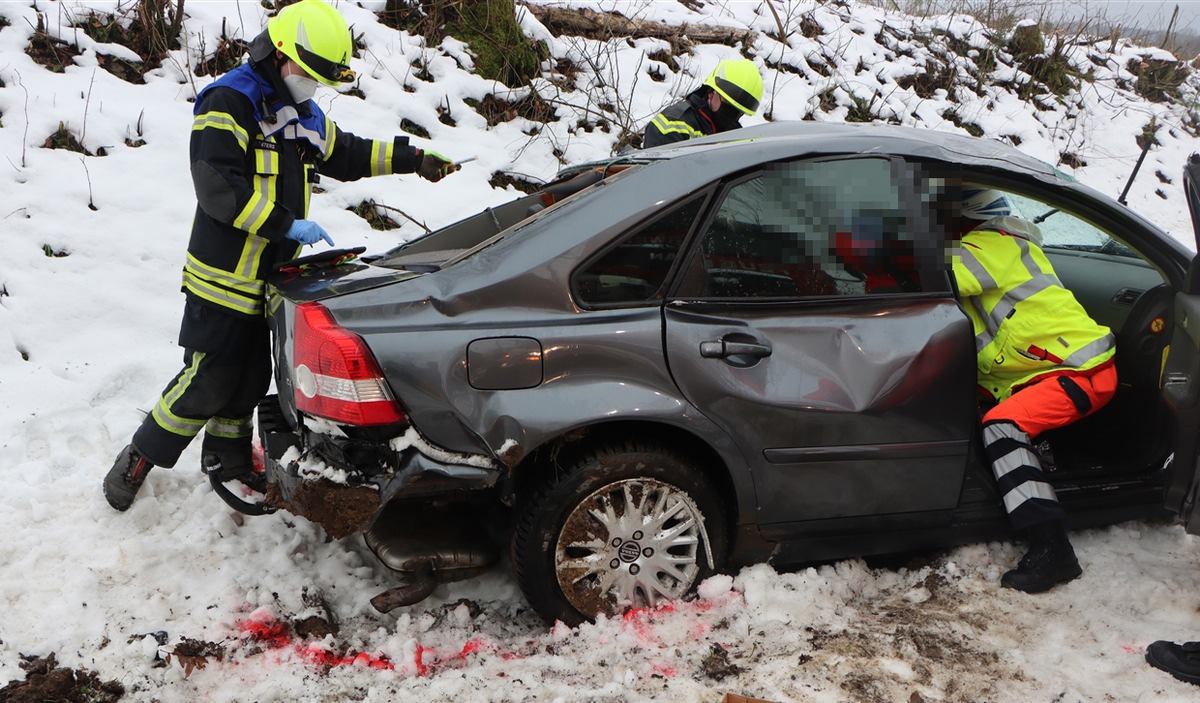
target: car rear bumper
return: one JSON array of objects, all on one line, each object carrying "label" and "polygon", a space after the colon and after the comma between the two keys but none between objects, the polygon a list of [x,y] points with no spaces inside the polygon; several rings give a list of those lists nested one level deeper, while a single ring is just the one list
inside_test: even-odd
[{"label": "car rear bumper", "polygon": [[322,525],[333,538],[340,538],[369,528],[382,508],[394,499],[427,498],[472,494],[494,488],[500,473],[496,467],[458,464],[429,456],[417,444],[398,451],[385,441],[366,441],[328,435],[303,428],[290,428],[283,422],[276,398],[265,399],[259,410],[259,430],[266,474],[269,484],[268,502],[274,507],[284,509]]}]

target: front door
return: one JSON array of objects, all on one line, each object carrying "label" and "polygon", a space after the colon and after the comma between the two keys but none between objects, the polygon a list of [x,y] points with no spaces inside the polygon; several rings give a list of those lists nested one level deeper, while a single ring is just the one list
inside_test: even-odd
[{"label": "front door", "polygon": [[975,420],[974,348],[970,325],[951,293],[941,238],[908,190],[914,181],[902,162],[874,157],[777,164],[727,186],[700,232],[678,286],[665,307],[666,350],[672,374],[687,399],[734,437],[749,460],[760,507],[758,523],[786,531],[787,523],[867,515],[892,515],[954,509],[958,500]]},{"label": "front door", "polygon": [[[1163,392],[1168,405],[1175,413],[1177,423],[1175,453],[1168,472],[1165,502],[1167,508],[1178,513],[1188,533],[1200,535],[1200,511],[1194,510],[1200,483],[1197,439],[1200,434],[1200,255],[1191,262],[1183,291],[1176,295],[1174,316],[1175,326],[1164,371]],[[1200,155],[1193,154],[1185,168],[1184,185],[1195,231],[1200,245]]]}]

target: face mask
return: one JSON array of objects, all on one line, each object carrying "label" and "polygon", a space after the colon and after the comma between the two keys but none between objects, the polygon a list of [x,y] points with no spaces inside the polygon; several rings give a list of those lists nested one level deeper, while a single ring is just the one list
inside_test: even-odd
[{"label": "face mask", "polygon": [[727,102],[724,102],[714,116],[714,121],[722,131],[740,127],[740,118],[744,115],[741,111],[733,105]]},{"label": "face mask", "polygon": [[288,89],[294,101],[299,105],[307,101],[313,97],[318,87],[318,81],[308,76],[296,74],[283,76],[283,82]]}]

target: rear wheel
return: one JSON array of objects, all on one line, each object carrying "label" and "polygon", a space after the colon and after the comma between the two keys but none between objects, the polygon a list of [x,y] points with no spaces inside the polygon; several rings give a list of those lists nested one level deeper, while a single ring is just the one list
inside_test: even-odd
[{"label": "rear wheel", "polygon": [[724,563],[727,542],[725,510],[712,483],[687,456],[665,447],[631,442],[602,445],[582,454],[537,490],[522,513],[512,541],[513,564],[522,590],[533,607],[548,621],[559,620],[574,625],[602,614],[613,615],[632,607],[654,607],[663,601],[681,598]]}]

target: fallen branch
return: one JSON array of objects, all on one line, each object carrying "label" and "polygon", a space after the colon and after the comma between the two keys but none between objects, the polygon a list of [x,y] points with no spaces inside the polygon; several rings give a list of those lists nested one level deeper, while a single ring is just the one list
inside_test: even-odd
[{"label": "fallen branch", "polygon": [[375,207],[395,212],[422,228],[427,233],[433,231],[423,223],[418,221],[403,211],[397,208],[383,204],[373,203]]},{"label": "fallen branch", "polygon": [[619,37],[655,38],[667,40],[677,49],[686,49],[693,43],[711,43],[729,45],[750,44],[756,33],[749,29],[697,24],[669,25],[659,22],[647,20],[630,19],[617,12],[598,12],[584,8],[562,8],[539,5],[522,5],[549,29],[557,35],[571,35],[603,40]]}]

